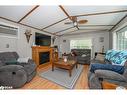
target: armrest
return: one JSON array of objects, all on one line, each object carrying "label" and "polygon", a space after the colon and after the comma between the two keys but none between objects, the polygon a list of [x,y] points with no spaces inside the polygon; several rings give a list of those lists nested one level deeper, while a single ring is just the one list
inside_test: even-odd
[{"label": "armrest", "polygon": [[35,64],[33,60],[31,59],[29,59],[27,63],[23,62],[17,64],[19,65],[23,65],[22,66],[31,64]]},{"label": "armrest", "polygon": [[0,72],[14,72],[20,69],[23,69],[23,67],[19,65],[4,65],[6,66],[1,66],[0,68]]},{"label": "armrest", "polygon": [[126,82],[126,80],[124,76],[115,72],[107,70],[96,70],[95,73],[96,76],[100,78],[108,79],[113,80]]},{"label": "armrest", "polygon": [[31,58],[30,60],[29,58],[28,63],[21,63],[17,64],[20,65],[24,67],[28,67],[32,65],[32,66],[37,67],[35,63]]},{"label": "armrest", "polygon": [[123,75],[127,80],[127,67],[124,71]]},{"label": "armrest", "polygon": [[28,63],[33,64],[35,64],[33,60],[31,58],[30,60],[29,58]]}]

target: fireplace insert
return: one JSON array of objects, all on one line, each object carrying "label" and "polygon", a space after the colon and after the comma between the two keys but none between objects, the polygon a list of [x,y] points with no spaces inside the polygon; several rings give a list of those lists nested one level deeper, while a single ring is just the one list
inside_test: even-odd
[{"label": "fireplace insert", "polygon": [[40,52],[39,55],[39,65],[43,64],[50,61],[50,52]]}]

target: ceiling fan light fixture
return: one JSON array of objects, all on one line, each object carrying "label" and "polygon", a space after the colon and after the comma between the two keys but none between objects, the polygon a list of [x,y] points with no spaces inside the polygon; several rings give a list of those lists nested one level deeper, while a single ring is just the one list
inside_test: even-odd
[{"label": "ceiling fan light fixture", "polygon": [[73,23],[75,27],[76,26],[79,24],[76,22]]}]

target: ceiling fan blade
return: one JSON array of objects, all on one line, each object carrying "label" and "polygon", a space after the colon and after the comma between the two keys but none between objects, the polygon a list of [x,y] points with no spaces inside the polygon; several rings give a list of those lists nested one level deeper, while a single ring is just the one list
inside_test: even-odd
[{"label": "ceiling fan blade", "polygon": [[73,22],[66,22],[63,24],[73,24]]},{"label": "ceiling fan blade", "polygon": [[80,20],[79,19],[78,24],[84,24],[88,22],[88,20]]}]

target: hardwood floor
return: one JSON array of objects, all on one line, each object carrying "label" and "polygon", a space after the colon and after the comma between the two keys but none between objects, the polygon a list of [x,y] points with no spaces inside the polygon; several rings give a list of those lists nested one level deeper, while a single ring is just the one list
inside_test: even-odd
[{"label": "hardwood floor", "polygon": [[[21,89],[67,89],[59,85],[48,80],[41,77],[37,74],[36,75],[30,82],[25,84]],[[82,72],[78,80],[77,81],[75,86],[74,89],[88,89],[88,84],[87,75],[89,66],[88,65],[84,65],[83,71]],[[37,68],[37,73],[45,71],[51,68],[51,65],[48,65],[48,66],[41,68]]]}]

